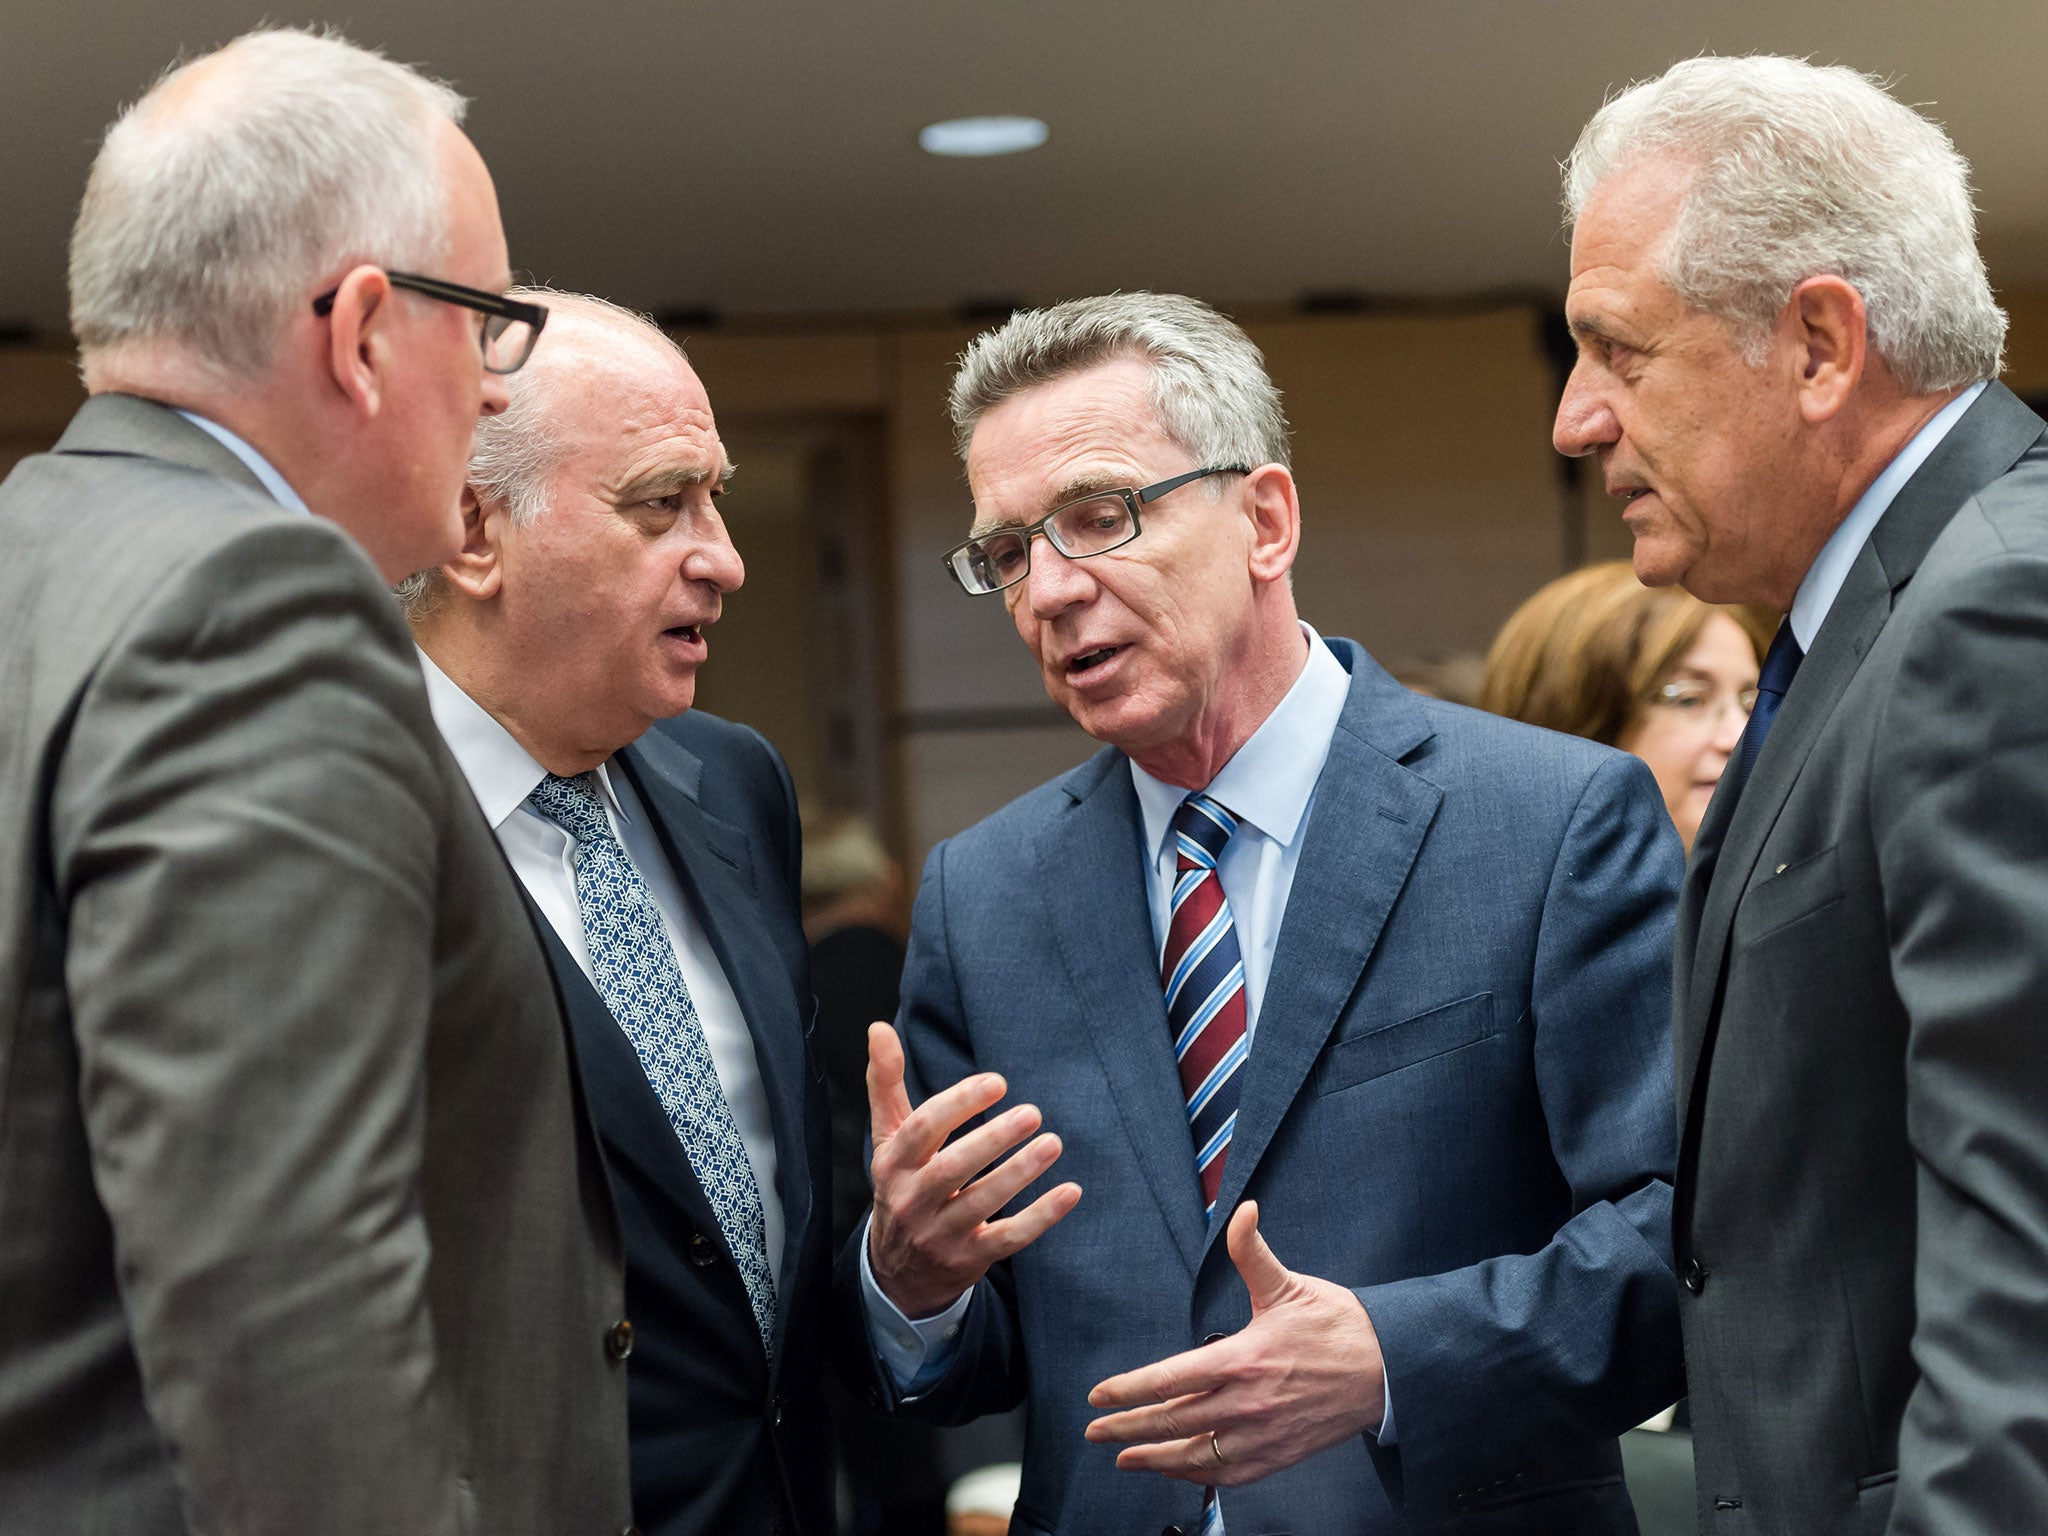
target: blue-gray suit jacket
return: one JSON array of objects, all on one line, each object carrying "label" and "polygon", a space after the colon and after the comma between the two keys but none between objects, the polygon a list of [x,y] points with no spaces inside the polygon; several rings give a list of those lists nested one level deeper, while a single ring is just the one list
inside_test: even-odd
[{"label": "blue-gray suit jacket", "polygon": [[[1287,1266],[1356,1288],[1382,1342],[1396,1421],[1393,1446],[1363,1436],[1221,1498],[1229,1536],[1410,1532],[1634,1532],[1615,1437],[1683,1392],[1668,1218],[1674,1154],[1669,1017],[1671,932],[1681,850],[1647,769],[1627,755],[1408,693],[1351,642],[1335,640],[1351,689],[1317,789],[1248,1064],[1218,1211],[1256,1197],[1264,1235]],[[901,1011],[916,1098],[982,1069],[1002,1072],[1014,1101],[1036,1102],[1066,1146],[1050,1180],[1076,1179],[1086,1191],[1072,1215],[981,1283],[946,1376],[902,1411],[955,1422],[1029,1398],[1025,1475],[1013,1531],[1099,1536],[1200,1528],[1199,1488],[1114,1467],[1114,1448],[1083,1441],[1093,1384],[1247,1324],[1250,1304],[1216,1227],[1206,1230],[1167,1026],[1145,890],[1139,812],[1124,755],[1108,750],[932,851],[917,902]],[[858,1305],[852,1248],[841,1263],[841,1303]],[[894,1398],[878,1361],[875,1395]]]}]

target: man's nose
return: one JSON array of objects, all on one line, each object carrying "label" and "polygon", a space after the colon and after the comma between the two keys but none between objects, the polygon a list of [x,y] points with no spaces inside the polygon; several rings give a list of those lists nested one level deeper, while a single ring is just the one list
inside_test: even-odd
[{"label": "man's nose", "polygon": [[509,407],[509,384],[506,376],[485,371],[482,377],[482,391],[479,412],[480,416],[489,417],[499,415]]},{"label": "man's nose", "polygon": [[1030,563],[1025,583],[1027,597],[1033,614],[1040,619],[1050,619],[1084,598],[1092,586],[1092,581],[1079,562],[1062,554],[1041,531],[1033,537],[1029,555]]},{"label": "man's nose", "polygon": [[703,539],[692,541],[684,557],[682,573],[686,579],[710,583],[723,593],[733,591],[742,586],[745,574],[743,562],[721,518],[711,533]]},{"label": "man's nose", "polygon": [[1619,440],[1620,432],[1618,420],[1605,398],[1588,379],[1586,364],[1581,360],[1573,369],[1559,403],[1553,430],[1553,445],[1559,453],[1568,457],[1584,456]]}]

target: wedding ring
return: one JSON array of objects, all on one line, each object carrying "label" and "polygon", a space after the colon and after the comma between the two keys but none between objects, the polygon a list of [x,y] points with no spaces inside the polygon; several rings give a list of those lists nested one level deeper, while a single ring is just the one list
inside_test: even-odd
[{"label": "wedding ring", "polygon": [[1220,1445],[1217,1432],[1212,1430],[1209,1436],[1212,1451],[1215,1461],[1215,1465],[1220,1468],[1225,1465],[1225,1458]]}]

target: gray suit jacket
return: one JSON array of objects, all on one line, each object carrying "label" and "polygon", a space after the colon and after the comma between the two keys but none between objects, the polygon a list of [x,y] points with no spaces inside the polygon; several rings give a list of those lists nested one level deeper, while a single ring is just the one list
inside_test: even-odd
[{"label": "gray suit jacket", "polygon": [[2040,419],[1994,383],[1902,490],[1862,551],[1790,689],[1746,790],[1716,797],[1700,834],[1681,907],[1676,985],[1680,1167],[1674,1215],[1704,1531],[1804,1536],[1889,1531],[1949,1535],[2048,1528],[2048,1446],[2040,1429],[2048,1378],[2048,448]]},{"label": "gray suit jacket", "polygon": [[622,1303],[620,1244],[596,1148],[582,1114],[558,999],[511,876],[430,720],[409,639],[373,568],[332,524],[278,509],[234,456],[170,411],[133,397],[100,396],[85,404],[54,453],[25,460],[0,489],[0,1231],[0,1530],[48,1536],[176,1533],[614,1535],[629,1523],[623,1368],[605,1350]]}]

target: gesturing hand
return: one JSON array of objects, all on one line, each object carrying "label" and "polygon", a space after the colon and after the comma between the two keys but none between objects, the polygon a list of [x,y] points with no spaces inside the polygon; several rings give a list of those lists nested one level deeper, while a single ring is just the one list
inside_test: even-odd
[{"label": "gesturing hand", "polygon": [[948,1145],[948,1138],[966,1122],[1000,1102],[1007,1085],[992,1072],[963,1079],[912,1110],[904,1083],[905,1057],[894,1029],[884,1022],[870,1025],[867,1081],[874,1148],[872,1171],[875,1196],[868,1238],[870,1264],[878,1286],[905,1315],[916,1319],[941,1312],[980,1280],[990,1266],[1022,1249],[1070,1212],[1082,1194],[1079,1184],[1063,1182],[1008,1219],[992,1219],[1006,1204],[1054,1163],[1062,1149],[1057,1135],[1041,1134],[1003,1161],[997,1162],[1039,1128],[1042,1116],[1033,1105],[1017,1105]]},{"label": "gesturing hand", "polygon": [[1286,1270],[1257,1231],[1257,1204],[1247,1201],[1233,1212],[1226,1236],[1228,1251],[1250,1293],[1253,1317],[1246,1329],[1223,1340],[1104,1381],[1090,1393],[1090,1404],[1098,1409],[1122,1409],[1091,1421],[1085,1432],[1089,1441],[1127,1443],[1116,1463],[1210,1486],[1237,1486],[1258,1480],[1382,1423],[1385,1403],[1384,1367],[1375,1329],[1355,1294],[1333,1283]]}]

